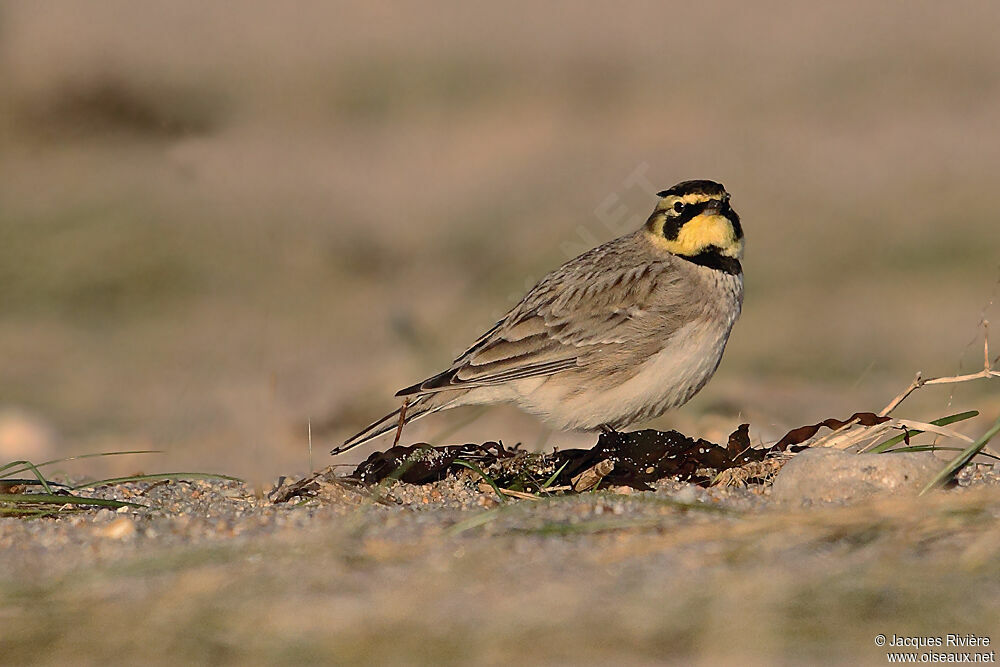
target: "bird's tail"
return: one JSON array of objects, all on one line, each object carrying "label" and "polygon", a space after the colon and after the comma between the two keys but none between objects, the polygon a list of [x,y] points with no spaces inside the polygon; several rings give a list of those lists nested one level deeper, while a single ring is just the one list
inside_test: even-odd
[{"label": "bird's tail", "polygon": [[[399,417],[402,407],[386,415],[347,440],[341,445],[330,451],[332,455],[340,454],[370,441],[397,428],[399,424]],[[406,404],[405,416],[403,421],[404,425],[428,415],[451,406],[455,399],[454,397],[447,397],[437,394],[425,394],[417,397]]]}]

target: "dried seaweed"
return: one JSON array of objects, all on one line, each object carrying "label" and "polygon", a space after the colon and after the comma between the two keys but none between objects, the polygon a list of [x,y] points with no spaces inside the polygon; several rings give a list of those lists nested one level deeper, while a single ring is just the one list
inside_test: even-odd
[{"label": "dried seaweed", "polygon": [[844,421],[833,418],[829,418],[816,424],[799,427],[790,431],[773,446],[782,451],[791,446],[798,445],[813,437],[823,426],[832,430],[837,430],[852,424],[859,424],[866,427],[874,426],[889,421],[889,417],[877,415],[871,412],[857,412]]},{"label": "dried seaweed", "polygon": [[387,450],[374,453],[358,466],[349,477],[370,485],[389,478],[413,484],[423,484],[443,479],[462,468],[454,461],[459,460],[477,463],[481,467],[488,467],[500,460],[515,456],[519,450],[508,448],[498,442],[488,442],[481,444],[452,445],[435,447],[424,443],[410,446],[394,446]]},{"label": "dried seaweed", "polygon": [[370,485],[389,478],[415,484],[437,481],[468,467],[460,462],[474,462],[489,474],[502,487],[535,492],[546,486],[569,487],[577,491],[615,486],[627,486],[641,490],[651,490],[651,482],[670,477],[707,486],[718,472],[764,459],[779,448],[751,448],[748,435],[748,425],[743,424],[733,433],[724,447],[703,439],[692,439],[676,431],[643,430],[632,432],[610,431],[602,434],[593,448],[556,451],[549,454],[532,454],[494,442],[436,447],[428,445],[397,446],[373,454],[356,468],[350,478]]}]

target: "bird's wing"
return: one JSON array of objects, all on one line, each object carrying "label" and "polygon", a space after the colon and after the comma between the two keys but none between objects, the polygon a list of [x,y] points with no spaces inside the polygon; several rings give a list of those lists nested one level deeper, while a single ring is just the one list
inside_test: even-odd
[{"label": "bird's wing", "polygon": [[601,270],[583,261],[585,255],[553,272],[536,285],[515,308],[478,340],[445,371],[399,392],[400,396],[501,384],[524,378],[552,375],[581,365],[583,359],[599,350],[603,354],[622,349],[633,351],[640,361],[665,343],[666,339],[683,323],[688,312],[683,290],[678,287],[679,276],[664,263],[649,263],[615,271]]}]

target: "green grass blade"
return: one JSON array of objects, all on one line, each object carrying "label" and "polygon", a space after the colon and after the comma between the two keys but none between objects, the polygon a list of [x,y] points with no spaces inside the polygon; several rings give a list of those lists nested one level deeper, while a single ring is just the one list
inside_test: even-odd
[{"label": "green grass blade", "polygon": [[991,428],[984,433],[981,437],[966,448],[931,480],[920,493],[921,496],[928,491],[951,480],[953,476],[972,460],[993,437],[1000,432],[1000,419],[998,419]]},{"label": "green grass blade", "polygon": [[125,501],[83,497],[68,495],[44,494],[0,494],[0,503],[29,504],[47,504],[60,505],[69,504],[117,508],[125,506],[140,507],[146,507],[143,505]]},{"label": "green grass blade", "polygon": [[507,499],[506,498],[495,481],[480,468],[474,464],[457,458],[453,463],[460,466],[465,467],[472,470],[478,474],[493,488],[501,503],[505,503]]},{"label": "green grass blade", "polygon": [[446,533],[450,536],[455,536],[469,530],[486,524],[498,518],[502,507],[498,507],[490,510],[486,510],[453,525]]},{"label": "green grass blade", "polygon": [[562,522],[548,522],[539,526],[514,528],[511,532],[546,536],[563,536],[583,534],[595,534],[627,530],[656,528],[665,525],[668,521],[663,517],[637,517],[624,519],[600,519],[576,523]]},{"label": "green grass blade", "polygon": [[[0,473],[6,470],[15,466],[27,463],[27,461],[17,460],[0,466]],[[24,472],[28,468],[23,468],[17,472]],[[0,478],[7,476],[8,475],[0,475]],[[6,473],[9,474],[16,474],[14,473]]]},{"label": "green grass blade", "polygon": [[0,505],[0,516],[10,516],[22,518],[26,517],[39,518],[50,516],[56,514],[63,514],[73,512],[80,512],[83,508],[63,509],[59,506],[50,505],[46,507],[26,506],[10,506]]},{"label": "green grass blade", "polygon": [[891,450],[885,453],[908,453],[934,451],[954,451],[958,452],[964,449],[960,447],[952,447],[932,445],[914,445],[910,446],[900,447]]},{"label": "green grass blade", "polygon": [[[960,447],[954,447],[934,445],[912,445],[914,446],[895,448],[885,453],[927,452],[925,451],[952,451],[959,452],[964,450]],[[984,457],[1000,461],[1000,457],[984,451],[980,451],[978,455]]]},{"label": "green grass blade", "polygon": [[22,472],[29,471],[33,473],[40,484],[48,494],[54,493],[47,481],[39,470],[37,466],[26,460],[19,460],[7,464],[2,468],[0,470],[21,464],[23,467],[14,472],[9,472],[3,476],[5,477],[8,475],[15,474],[15,472]]},{"label": "green grass blade", "polygon": [[566,467],[570,461],[566,460],[560,468],[553,473],[541,487],[542,490],[546,489],[551,486]]},{"label": "green grass blade", "polygon": [[[905,434],[901,434],[894,437],[867,451],[867,453],[882,453],[897,444],[924,432],[917,430],[909,430]],[[935,420],[930,423],[936,426],[944,426],[978,416],[980,412],[973,410],[952,415]]]},{"label": "green grass blade", "polygon": [[235,477],[220,474],[191,472],[173,472],[169,473],[146,474],[112,478],[90,481],[69,488],[72,490],[76,490],[134,482],[170,480],[185,480],[200,479],[233,481],[243,483],[242,479]]},{"label": "green grass blade", "polygon": [[[0,483],[9,486],[19,485],[30,486],[42,486],[42,483],[38,479],[18,478],[5,478],[0,478]],[[45,480],[49,487],[69,490],[70,486],[65,484],[49,480]]]},{"label": "green grass blade", "polygon": [[[122,451],[95,453],[60,458],[51,460],[35,465],[34,468],[40,468],[60,463],[83,459],[111,456],[142,454],[164,453],[162,450],[133,450],[129,451]],[[7,470],[10,468],[17,465],[27,464],[27,461],[15,461],[0,467],[1,478],[27,471],[29,468],[25,467],[15,470]]]}]

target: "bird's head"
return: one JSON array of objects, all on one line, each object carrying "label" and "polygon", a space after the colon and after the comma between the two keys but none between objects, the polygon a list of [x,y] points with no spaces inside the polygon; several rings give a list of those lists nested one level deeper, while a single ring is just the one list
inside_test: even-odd
[{"label": "bird's head", "polygon": [[660,200],[645,226],[645,233],[653,244],[675,255],[694,260],[718,257],[738,260],[742,257],[744,248],[744,237],[739,217],[730,205],[730,195],[720,183],[707,180],[693,180],[682,182],[657,194]]}]

